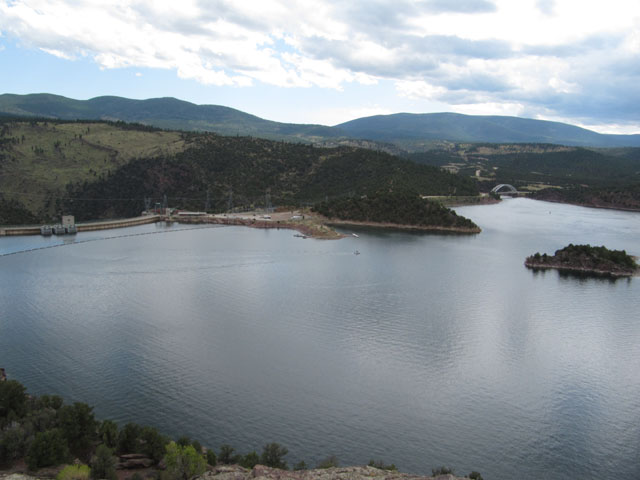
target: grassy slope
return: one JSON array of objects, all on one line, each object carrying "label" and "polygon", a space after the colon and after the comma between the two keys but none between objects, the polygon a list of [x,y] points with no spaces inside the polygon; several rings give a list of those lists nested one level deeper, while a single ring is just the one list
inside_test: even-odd
[{"label": "grassy slope", "polygon": [[6,122],[0,128],[3,133],[0,139],[15,138],[19,143],[8,144],[0,153],[0,191],[7,199],[18,199],[34,212],[38,212],[45,207],[45,196],[58,197],[68,183],[96,180],[135,158],[172,154],[184,150],[185,144],[179,132],[151,132],[125,129],[105,123]]}]

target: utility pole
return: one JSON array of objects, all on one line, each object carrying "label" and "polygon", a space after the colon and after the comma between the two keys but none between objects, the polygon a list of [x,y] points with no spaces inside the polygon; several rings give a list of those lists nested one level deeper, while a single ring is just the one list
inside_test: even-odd
[{"label": "utility pole", "polygon": [[228,203],[228,207],[227,211],[230,212],[232,211],[233,207],[233,191],[231,187],[229,191]]},{"label": "utility pole", "polygon": [[269,191],[267,191],[267,192],[265,195],[265,210],[270,213],[273,212],[273,208]]}]

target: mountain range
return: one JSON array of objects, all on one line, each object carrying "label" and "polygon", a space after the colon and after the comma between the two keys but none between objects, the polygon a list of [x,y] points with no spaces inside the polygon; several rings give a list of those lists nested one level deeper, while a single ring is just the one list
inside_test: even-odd
[{"label": "mountain range", "polygon": [[401,113],[360,118],[334,126],[284,123],[267,120],[229,107],[214,105],[198,105],[173,98],[160,98],[137,100],[113,96],[103,96],[85,100],[76,100],[56,95],[43,93],[26,95],[0,94],[0,114],[4,115],[71,120],[108,120],[140,123],[165,129],[214,132],[224,135],[254,136],[261,138],[331,145],[354,141],[368,141],[392,144],[408,152],[429,150],[436,141],[480,143],[543,143],[576,146],[601,147],[640,147],[640,135],[621,135],[603,134],[565,123],[506,116],[474,116],[452,113],[439,113],[417,114]]}]

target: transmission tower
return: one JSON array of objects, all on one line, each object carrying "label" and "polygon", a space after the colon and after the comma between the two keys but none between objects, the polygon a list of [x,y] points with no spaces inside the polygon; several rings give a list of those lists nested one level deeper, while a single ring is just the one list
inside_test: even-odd
[{"label": "transmission tower", "polygon": [[271,197],[269,192],[268,191],[265,195],[265,208],[266,212],[273,212],[273,207],[271,201]]},{"label": "transmission tower", "polygon": [[228,203],[228,207],[227,211],[230,212],[232,211],[233,207],[233,191],[231,188],[229,191]]},{"label": "transmission tower", "polygon": [[211,210],[210,193],[209,189],[207,189],[205,207],[205,212],[209,212]]}]

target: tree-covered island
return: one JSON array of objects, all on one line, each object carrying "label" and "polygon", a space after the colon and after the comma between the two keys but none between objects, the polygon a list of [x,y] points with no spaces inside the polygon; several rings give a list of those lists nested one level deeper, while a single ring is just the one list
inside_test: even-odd
[{"label": "tree-covered island", "polygon": [[386,192],[358,197],[343,197],[324,202],[314,207],[314,211],[328,218],[330,223],[364,224],[372,226],[379,226],[465,233],[480,233],[480,229],[475,223],[437,202],[427,200],[418,195],[405,192]]},{"label": "tree-covered island", "polygon": [[617,277],[634,275],[639,271],[639,267],[632,256],[628,255],[625,250],[610,250],[603,246],[577,245],[570,244],[562,249],[556,251],[553,256],[537,253],[526,258],[525,264],[528,268],[537,269],[547,269],[552,268],[560,270],[588,273],[599,275],[608,275]]}]

